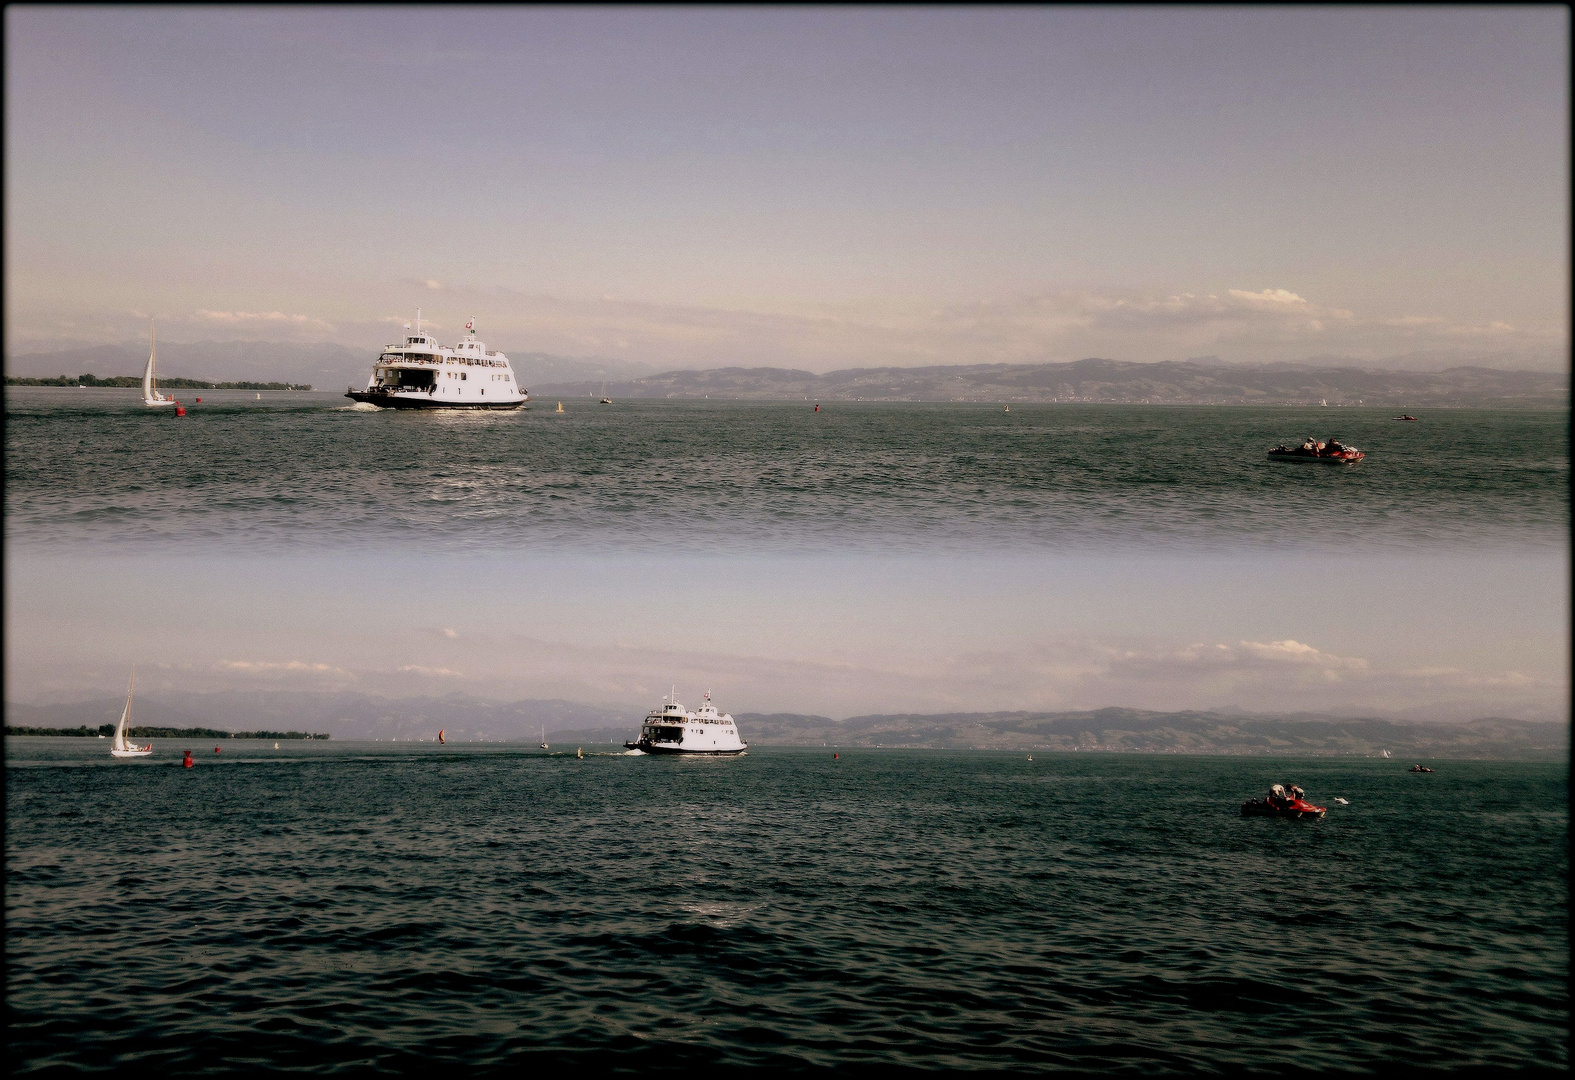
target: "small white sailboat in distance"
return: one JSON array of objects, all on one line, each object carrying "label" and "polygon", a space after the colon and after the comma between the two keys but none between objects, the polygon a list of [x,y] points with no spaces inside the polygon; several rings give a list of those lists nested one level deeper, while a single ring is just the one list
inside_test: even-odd
[{"label": "small white sailboat in distance", "polygon": [[604,380],[602,387],[602,395],[599,404],[605,405],[609,405],[613,403],[611,398],[606,395],[606,384]]},{"label": "small white sailboat in distance", "polygon": [[177,404],[173,397],[167,396],[157,390],[155,371],[156,357],[156,341],[153,323],[150,319],[150,354],[143,377],[143,399],[145,406],[172,406]]},{"label": "small white sailboat in distance", "polygon": [[130,713],[134,688],[134,666],[128,686],[128,696],[126,704],[114,734],[110,752],[114,757],[121,758],[149,756],[153,750],[151,743],[146,746],[139,746],[127,742],[126,735],[130,721]]},{"label": "small white sailboat in distance", "polygon": [[550,749],[545,737],[545,729],[543,725],[542,730],[542,740],[539,746],[544,750]]}]

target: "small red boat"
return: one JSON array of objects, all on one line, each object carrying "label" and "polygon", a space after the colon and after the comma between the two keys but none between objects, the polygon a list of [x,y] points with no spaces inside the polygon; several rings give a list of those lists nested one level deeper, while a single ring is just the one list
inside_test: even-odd
[{"label": "small red boat", "polygon": [[1332,464],[1353,464],[1365,459],[1365,452],[1353,447],[1341,446],[1337,449],[1321,451],[1302,447],[1291,448],[1282,444],[1268,450],[1268,459],[1272,461],[1287,461]]},{"label": "small red boat", "polygon": [[1326,808],[1308,803],[1300,797],[1282,800],[1271,797],[1264,799],[1251,799],[1243,802],[1241,806],[1241,816],[1258,816],[1281,817],[1301,819],[1312,818],[1322,818],[1326,812]]}]

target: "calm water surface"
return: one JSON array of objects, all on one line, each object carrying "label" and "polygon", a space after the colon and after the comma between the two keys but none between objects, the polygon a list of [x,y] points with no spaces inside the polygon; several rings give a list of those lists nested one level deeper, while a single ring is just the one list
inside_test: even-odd
[{"label": "calm water surface", "polygon": [[[877,1062],[941,1070],[1066,1068],[1149,1073],[1297,1067],[1310,1072],[1395,1066],[1557,1068],[1567,1066],[1567,769],[1561,764],[1437,762],[1434,775],[1411,775],[1397,762],[938,752],[761,750],[728,762],[546,754],[517,747],[231,743],[183,771],[173,741],[147,762],[112,763],[99,740],[7,739],[6,950],[12,1071],[139,1066],[183,1074],[264,1068],[357,1072],[450,1066],[489,1073],[539,1061],[636,1070],[703,1065],[848,1066]],[[1321,823],[1241,819],[1236,806],[1275,781],[1297,782],[1332,809]]]},{"label": "calm water surface", "polygon": [[[1403,548],[1422,546],[1559,548],[1568,541],[1568,412],[1438,409],[1416,423],[1391,422],[1392,409],[1018,405],[852,403],[773,403],[635,401],[608,407],[572,400],[560,416],[545,402],[523,412],[483,415],[366,411],[328,393],[270,395],[261,402],[241,392],[208,391],[185,419],[143,408],[133,391],[11,387],[6,394],[6,517],[9,542],[24,546],[202,543],[239,547],[357,545],[372,540],[450,543],[472,550],[541,547],[768,551],[811,547],[967,551],[1173,544]],[[1353,467],[1269,463],[1266,448],[1310,435],[1335,436],[1369,451],[1369,460]]]}]

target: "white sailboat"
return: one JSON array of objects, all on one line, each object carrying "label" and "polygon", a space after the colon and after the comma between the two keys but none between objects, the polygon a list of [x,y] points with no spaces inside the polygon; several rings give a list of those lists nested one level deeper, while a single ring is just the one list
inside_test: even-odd
[{"label": "white sailboat", "polygon": [[153,751],[151,743],[146,746],[140,746],[127,742],[126,735],[130,722],[130,715],[134,683],[134,666],[129,685],[127,702],[115,731],[111,747],[111,754],[118,758],[150,756]]},{"label": "white sailboat", "polygon": [[143,401],[146,406],[172,406],[177,404],[173,397],[167,396],[158,391],[155,374],[156,352],[156,342],[153,324],[150,319],[150,354],[143,377]]},{"label": "white sailboat", "polygon": [[599,404],[608,405],[613,403],[611,398],[606,395],[606,384],[604,380],[602,387],[602,395]]},{"label": "white sailboat", "polygon": [[542,730],[542,740],[540,745],[543,750],[549,749],[549,745],[545,737],[545,729],[543,725]]}]

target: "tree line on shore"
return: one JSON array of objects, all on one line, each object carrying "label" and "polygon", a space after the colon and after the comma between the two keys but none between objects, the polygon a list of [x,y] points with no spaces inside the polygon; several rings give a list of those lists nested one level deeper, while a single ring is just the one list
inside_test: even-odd
[{"label": "tree line on shore", "polygon": [[[264,731],[234,732],[205,728],[176,728],[135,726],[128,729],[127,737],[144,738],[292,739],[325,740],[330,738],[330,734],[286,731]],[[114,734],[116,724],[102,724],[97,727],[57,728],[6,725],[3,732],[7,736],[52,736],[81,737],[110,736]]]},{"label": "tree line on shore", "polygon": [[[142,378],[135,376],[120,376],[101,378],[91,374],[84,374],[77,376],[33,377],[5,376],[6,386],[71,386],[132,388],[142,386]],[[159,386],[164,389],[193,389],[309,391],[313,388],[310,384],[248,381],[216,382],[179,377],[175,378],[160,377]]]}]

